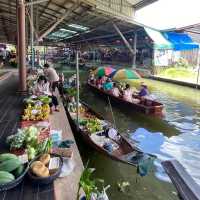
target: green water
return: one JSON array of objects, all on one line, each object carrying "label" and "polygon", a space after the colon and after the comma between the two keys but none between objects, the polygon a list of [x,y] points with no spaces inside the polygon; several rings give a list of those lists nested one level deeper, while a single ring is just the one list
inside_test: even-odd
[{"label": "green water", "polygon": [[[188,129],[188,123],[189,125],[189,131],[195,131],[199,130],[200,122],[200,92],[194,89],[178,86],[172,84],[149,80],[144,80],[150,87],[153,95],[165,105],[165,117],[161,119],[144,115],[133,111],[125,110],[121,110],[122,108],[113,107],[113,110],[117,127],[121,132],[134,131],[138,128],[141,127],[151,131],[161,132],[168,137],[181,134]],[[83,160],[85,163],[89,160],[89,165],[94,168],[96,168],[95,176],[104,179],[106,184],[112,185],[108,192],[108,193],[111,200],[167,200],[173,200],[178,199],[175,189],[172,184],[158,180],[153,173],[143,178],[137,176],[135,168],[112,160],[98,153],[79,140],[79,146]],[[102,114],[106,119],[112,121],[112,118],[108,102],[100,98],[85,87],[84,83],[88,74],[82,70],[80,73],[81,84],[82,82],[81,91],[81,100],[85,101],[98,112]],[[121,193],[117,187],[117,183],[122,181],[127,181],[130,183],[130,187],[126,193]],[[68,73],[65,70],[65,77],[70,76],[72,72]],[[183,126],[187,124],[187,128]]]}]

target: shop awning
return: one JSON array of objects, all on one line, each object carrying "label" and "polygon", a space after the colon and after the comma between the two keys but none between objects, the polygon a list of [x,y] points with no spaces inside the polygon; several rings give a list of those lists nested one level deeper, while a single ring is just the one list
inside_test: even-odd
[{"label": "shop awning", "polygon": [[164,32],[163,35],[167,40],[173,44],[174,48],[174,50],[180,51],[196,49],[199,48],[199,44],[193,42],[189,35],[185,33],[168,32]]},{"label": "shop awning", "polygon": [[173,49],[173,44],[168,41],[162,34],[161,32],[148,28],[144,27],[146,28],[144,28],[146,32],[153,41],[154,43],[154,48],[157,49]]}]

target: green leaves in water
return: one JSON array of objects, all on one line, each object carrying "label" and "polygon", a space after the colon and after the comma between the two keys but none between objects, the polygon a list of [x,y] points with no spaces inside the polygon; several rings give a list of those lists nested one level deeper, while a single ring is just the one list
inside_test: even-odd
[{"label": "green leaves in water", "polygon": [[121,181],[123,182],[119,182],[117,183],[118,189],[119,191],[123,193],[127,192],[128,187],[129,189],[130,183],[126,181]]}]

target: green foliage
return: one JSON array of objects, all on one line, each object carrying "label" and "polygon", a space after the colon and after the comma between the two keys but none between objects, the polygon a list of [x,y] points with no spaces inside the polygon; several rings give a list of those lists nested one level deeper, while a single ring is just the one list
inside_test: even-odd
[{"label": "green foliage", "polygon": [[88,168],[88,163],[87,163],[86,167],[82,173],[81,177],[80,177],[78,193],[77,194],[77,200],[79,200],[80,195],[79,197],[80,188],[82,188],[85,194],[86,200],[90,200],[91,199],[91,195],[94,194],[99,194],[98,187],[97,189],[97,184],[98,182],[103,184],[104,184],[104,180],[100,179],[96,179],[92,178],[92,175],[95,170],[94,168]]},{"label": "green foliage", "polygon": [[164,70],[158,75],[160,76],[168,78],[177,79],[186,79],[184,78],[189,79],[189,78],[191,79],[195,79],[196,77],[196,76],[195,72],[189,70],[184,68],[179,67],[179,68],[172,67],[170,68],[169,68],[165,70]]}]

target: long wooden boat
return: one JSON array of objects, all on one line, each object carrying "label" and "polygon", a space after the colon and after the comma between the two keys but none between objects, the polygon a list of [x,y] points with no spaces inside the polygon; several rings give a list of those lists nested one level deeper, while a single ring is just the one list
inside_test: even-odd
[{"label": "long wooden boat", "polygon": [[[145,154],[128,142],[128,140],[124,138],[121,134],[118,133],[118,140],[115,140],[109,137],[106,133],[107,129],[103,130],[105,131],[101,133],[95,133],[91,134],[88,130],[84,129],[82,129],[79,125],[78,129],[75,122],[76,120],[76,114],[72,113],[67,110],[66,110],[70,124],[73,130],[73,131],[82,136],[83,140],[97,151],[109,157],[114,160],[134,166],[138,166],[138,163],[142,160],[148,159],[151,155],[149,155]],[[103,137],[112,142],[112,144],[117,146],[117,148],[111,152],[107,150],[106,150],[104,146],[97,143],[92,139],[94,134],[96,134],[96,137]],[[83,103],[82,104],[82,105],[87,113],[87,115],[93,116],[105,122],[106,122],[102,116],[92,110],[87,104]],[[82,118],[86,117],[84,116],[80,114],[81,119]]]},{"label": "long wooden boat", "polygon": [[[145,99],[139,103],[135,103],[126,101],[121,97],[117,97],[113,95],[109,92],[105,91],[102,89],[100,89],[95,85],[89,82],[88,81],[88,86],[95,92],[101,96],[104,97],[109,97],[112,102],[117,104],[118,105],[126,106],[129,110],[135,110],[142,113],[150,115],[159,116],[159,117],[163,116],[163,110],[164,106],[163,104],[153,100]],[[133,96],[135,97],[134,98],[139,99],[141,98],[137,96]]]}]

